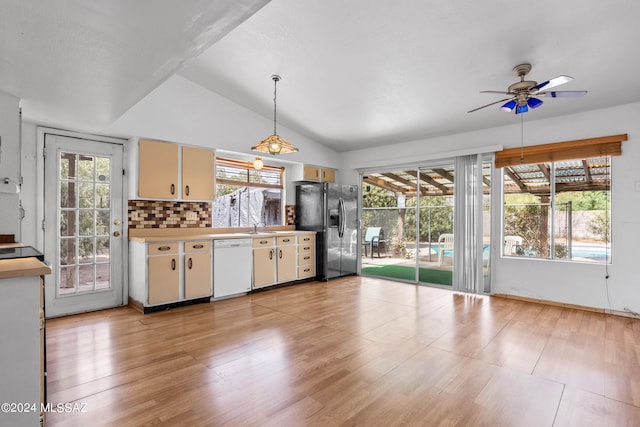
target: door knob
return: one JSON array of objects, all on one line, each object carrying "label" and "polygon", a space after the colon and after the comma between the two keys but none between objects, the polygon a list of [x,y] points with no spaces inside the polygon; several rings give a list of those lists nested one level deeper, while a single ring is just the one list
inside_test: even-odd
[{"label": "door knob", "polygon": [[115,220],[114,221],[114,225],[116,225],[117,226],[121,224],[121,220],[117,219]]},{"label": "door knob", "polygon": [[114,237],[118,237],[120,236],[120,232],[119,231],[115,231],[113,234]]}]

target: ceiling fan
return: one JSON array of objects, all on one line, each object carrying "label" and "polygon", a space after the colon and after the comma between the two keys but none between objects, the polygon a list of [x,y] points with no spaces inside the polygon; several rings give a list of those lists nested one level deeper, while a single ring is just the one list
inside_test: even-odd
[{"label": "ceiling fan", "polygon": [[524,63],[516,66],[513,70],[516,76],[520,77],[520,81],[510,85],[506,92],[502,91],[482,91],[479,93],[488,93],[509,95],[509,97],[504,99],[499,100],[468,111],[468,113],[474,112],[489,106],[505,102],[501,107],[501,111],[510,112],[514,110],[515,114],[526,113],[530,108],[535,109],[544,103],[540,98],[548,96],[554,98],[577,98],[586,95],[588,91],[548,91],[552,88],[573,80],[573,78],[565,75],[561,75],[552,79],[539,84],[534,81],[528,81],[524,80],[525,76],[531,71],[532,65]]}]

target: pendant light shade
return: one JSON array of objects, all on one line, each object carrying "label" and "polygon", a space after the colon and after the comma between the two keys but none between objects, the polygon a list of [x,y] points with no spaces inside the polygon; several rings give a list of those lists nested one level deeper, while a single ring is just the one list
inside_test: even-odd
[{"label": "pendant light shade", "polygon": [[264,166],[264,164],[261,158],[262,157],[256,157],[253,163],[253,167],[257,170],[261,170]]},{"label": "pendant light shade", "polygon": [[266,153],[274,155],[298,152],[298,149],[283,138],[277,134],[276,126],[277,122],[276,120],[277,108],[277,82],[281,80],[281,77],[277,75],[272,75],[271,77],[274,82],[274,130],[273,134],[252,147],[251,150]]}]

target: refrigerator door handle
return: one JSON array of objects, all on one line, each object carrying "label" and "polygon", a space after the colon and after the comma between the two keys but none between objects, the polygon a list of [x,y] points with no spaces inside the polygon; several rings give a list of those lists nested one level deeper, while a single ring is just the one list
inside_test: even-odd
[{"label": "refrigerator door handle", "polygon": [[345,228],[345,219],[346,213],[345,209],[344,200],[341,198],[339,198],[339,225],[338,223],[339,231],[339,237],[342,238],[344,234]]}]

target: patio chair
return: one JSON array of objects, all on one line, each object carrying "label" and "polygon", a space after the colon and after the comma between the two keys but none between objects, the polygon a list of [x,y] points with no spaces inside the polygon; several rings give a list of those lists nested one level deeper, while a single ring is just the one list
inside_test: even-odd
[{"label": "patio chair", "polygon": [[[440,235],[438,242],[438,261],[439,265],[443,265],[444,257],[449,256],[453,264],[454,234],[448,233],[444,233]],[[445,254],[445,251],[449,253]]]},{"label": "patio chair", "polygon": [[381,247],[384,250],[385,256],[388,256],[386,241],[384,238],[384,233],[381,227],[368,227],[366,231],[364,240],[363,244],[366,257],[368,254],[368,248],[371,253],[371,258],[373,258],[374,249],[377,250],[378,257],[380,257],[380,251]]},{"label": "patio chair", "polygon": [[519,236],[512,235],[508,236],[504,236],[504,250],[503,254],[506,256],[514,256],[521,255],[517,253],[517,248],[522,245],[523,238]]}]

